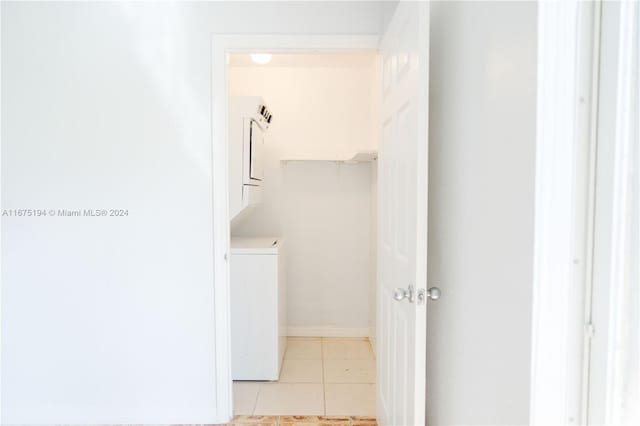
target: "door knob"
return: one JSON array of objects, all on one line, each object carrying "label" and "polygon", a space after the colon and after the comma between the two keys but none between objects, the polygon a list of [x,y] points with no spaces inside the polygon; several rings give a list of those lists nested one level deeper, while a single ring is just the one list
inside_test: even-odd
[{"label": "door knob", "polygon": [[407,299],[411,304],[414,300],[413,293],[414,293],[414,289],[412,285],[409,285],[407,289],[401,288],[397,288],[394,290],[393,297],[396,301],[401,301],[405,299]]},{"label": "door knob", "polygon": [[432,300],[438,300],[441,296],[441,290],[437,287],[432,287],[427,290],[427,297]]}]

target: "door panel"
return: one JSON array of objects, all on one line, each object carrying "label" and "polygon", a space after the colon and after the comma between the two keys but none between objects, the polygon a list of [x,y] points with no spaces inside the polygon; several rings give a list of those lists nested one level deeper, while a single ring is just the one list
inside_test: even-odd
[{"label": "door panel", "polygon": [[[381,140],[379,155],[379,240],[378,325],[377,347],[378,371],[377,414],[380,425],[424,425],[425,419],[426,300],[418,301],[417,289],[426,291],[426,211],[427,166],[428,44],[428,4],[420,2],[400,2],[381,43],[382,75]],[[402,301],[394,300],[397,288],[414,289]]]}]

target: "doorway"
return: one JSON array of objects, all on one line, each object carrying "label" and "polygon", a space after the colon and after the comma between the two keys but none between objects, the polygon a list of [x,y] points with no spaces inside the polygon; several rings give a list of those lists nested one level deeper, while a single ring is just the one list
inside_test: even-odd
[{"label": "doorway", "polygon": [[[375,356],[371,342],[375,340],[376,218],[379,70],[377,51],[359,51],[346,53],[278,53],[258,56],[244,53],[228,55],[229,135],[229,153],[231,334],[234,416],[353,416],[375,419]],[[246,169],[264,168],[257,173],[263,178],[244,185],[232,177],[246,159],[235,152],[243,145],[246,153],[251,145],[262,144],[261,150],[251,149],[251,164],[243,164]],[[256,139],[251,129],[260,125],[265,136]],[[234,198],[242,201],[240,208],[233,205]],[[259,196],[247,195],[247,187]]]},{"label": "doorway", "polygon": [[[381,190],[378,197],[376,213],[377,269],[386,272],[386,278],[376,280],[376,314],[375,341],[377,366],[375,391],[377,420],[383,424],[424,424],[425,402],[426,300],[431,297],[426,288],[426,225],[428,81],[429,4],[408,2],[397,5],[382,38],[364,35],[312,36],[249,35],[245,36],[221,35],[212,37],[212,184],[213,188],[214,272],[216,347],[216,405],[221,422],[232,418],[233,394],[231,339],[229,261],[231,257],[228,172],[228,63],[230,54],[249,53],[275,54],[379,52],[380,57],[380,114],[377,126],[380,135],[377,180]],[[339,157],[336,165],[347,171],[344,162],[359,162],[370,156],[371,152],[357,152],[352,158]],[[381,240],[386,251],[381,250]]]}]

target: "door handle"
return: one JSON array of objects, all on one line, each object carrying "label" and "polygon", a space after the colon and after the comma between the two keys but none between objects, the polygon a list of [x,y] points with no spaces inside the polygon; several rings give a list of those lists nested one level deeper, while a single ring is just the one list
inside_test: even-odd
[{"label": "door handle", "polygon": [[397,288],[394,290],[393,297],[396,301],[401,301],[405,299],[406,299],[411,303],[413,303],[414,299],[414,289],[413,285],[409,285],[407,289],[401,288]]},{"label": "door handle", "polygon": [[427,290],[422,288],[418,289],[417,298],[418,302],[416,304],[421,305],[425,303],[426,297],[434,301],[439,299],[441,295],[441,290],[437,287],[433,287]]},{"label": "door handle", "polygon": [[441,296],[441,290],[437,287],[432,287],[427,290],[427,297],[432,300],[438,300]]}]

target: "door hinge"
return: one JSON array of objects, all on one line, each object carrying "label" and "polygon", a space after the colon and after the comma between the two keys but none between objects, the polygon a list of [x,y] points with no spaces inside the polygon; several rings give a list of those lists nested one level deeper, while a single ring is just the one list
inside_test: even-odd
[{"label": "door hinge", "polygon": [[592,323],[588,323],[584,325],[584,330],[586,337],[591,338],[593,338],[595,333],[595,329],[593,324]]}]

